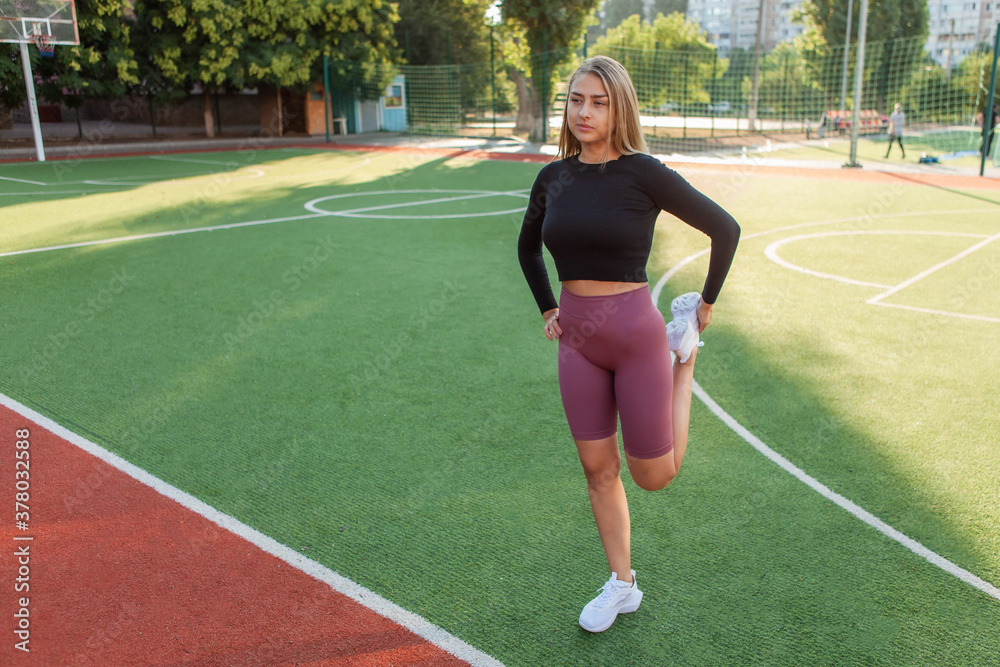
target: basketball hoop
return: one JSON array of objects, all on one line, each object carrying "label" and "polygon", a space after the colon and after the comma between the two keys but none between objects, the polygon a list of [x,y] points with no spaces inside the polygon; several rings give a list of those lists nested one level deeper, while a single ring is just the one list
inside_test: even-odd
[{"label": "basketball hoop", "polygon": [[39,52],[42,57],[54,57],[54,51],[55,45],[52,36],[39,33],[32,35],[32,40],[38,48]]}]

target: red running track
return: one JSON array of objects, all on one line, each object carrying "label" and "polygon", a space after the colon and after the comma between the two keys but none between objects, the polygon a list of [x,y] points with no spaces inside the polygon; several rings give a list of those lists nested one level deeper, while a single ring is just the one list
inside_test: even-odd
[{"label": "red running track", "polygon": [[[120,666],[129,665],[422,665],[449,666],[467,663],[187,508],[7,408],[0,405],[0,505],[8,509],[0,515],[0,588],[0,665]],[[27,482],[27,530],[16,529],[17,481]],[[29,653],[15,647],[24,639],[15,633],[26,620]],[[17,449],[18,429],[28,429],[27,449]],[[28,469],[19,461],[17,452],[27,451]]]}]

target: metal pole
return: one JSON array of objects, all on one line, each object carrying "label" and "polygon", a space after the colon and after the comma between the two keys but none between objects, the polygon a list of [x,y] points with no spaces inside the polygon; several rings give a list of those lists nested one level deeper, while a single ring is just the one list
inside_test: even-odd
[{"label": "metal pole", "polygon": [[955,19],[949,19],[950,23],[950,30],[948,54],[945,67],[945,76],[946,80],[950,79],[952,63],[952,55],[954,51],[955,27]]},{"label": "metal pole", "polygon": [[849,56],[849,51],[851,36],[851,30],[853,14],[853,0],[848,0],[848,9],[846,31],[842,71],[842,81],[839,110],[843,113],[846,109],[846,98]]},{"label": "metal pole", "polygon": [[549,63],[549,58],[545,50],[547,48],[545,36],[546,31],[543,28],[542,33],[542,144],[549,140],[549,106],[547,85],[546,84],[549,76],[547,71]]},{"label": "metal pole", "polygon": [[30,63],[30,58],[28,48],[26,43],[23,42],[19,44],[29,105],[29,109],[37,158],[39,162],[45,162],[45,155],[41,132],[33,79]]},{"label": "metal pole", "polygon": [[494,52],[494,27],[491,22],[490,29],[490,47],[491,78],[492,112],[493,121],[492,124],[494,138],[497,134],[496,129],[496,94],[495,75]]},{"label": "metal pole", "polygon": [[855,69],[855,81],[851,133],[850,155],[849,162],[844,166],[853,168],[862,166],[857,161],[857,146],[859,131],[860,109],[862,102],[863,81],[864,73],[864,60],[866,39],[868,0],[861,0],[858,37],[857,41],[858,45]]},{"label": "metal pole", "polygon": [[[713,53],[713,71],[712,75],[713,93],[709,98],[714,101],[716,97],[715,93],[717,89],[716,83],[718,62],[718,52],[716,48]],[[714,138],[714,123],[716,114],[714,110],[709,113],[711,126],[710,127],[710,136]]]},{"label": "metal pole", "polygon": [[782,89],[782,100],[781,123],[781,131],[784,132],[785,126],[786,111],[788,96],[788,83],[789,53],[786,51],[784,58],[784,73]]},{"label": "metal pole", "polygon": [[329,58],[328,54],[324,54],[323,59],[324,93],[324,102],[326,137],[327,144],[331,141],[330,124],[331,112],[329,82]]},{"label": "metal pole", "polygon": [[751,95],[748,114],[748,128],[752,133],[756,128],[757,112],[759,92],[760,76],[760,50],[763,27],[764,4],[764,0],[760,0],[758,16],[758,22],[754,53],[754,66]]},{"label": "metal pole", "polygon": [[984,176],[985,164],[988,152],[987,148],[990,142],[988,140],[993,133],[994,129],[993,124],[993,113],[994,99],[996,91],[996,85],[998,62],[998,56],[1000,56],[1000,23],[998,23],[993,52],[994,56],[989,93],[983,119],[983,142],[981,150],[981,162],[979,175]]},{"label": "metal pole", "polygon": [[682,138],[686,138],[686,133],[687,127],[686,125],[688,113],[687,107],[688,77],[688,71],[690,56],[687,45],[684,50],[685,61],[683,87],[681,99],[683,123],[682,132]]}]

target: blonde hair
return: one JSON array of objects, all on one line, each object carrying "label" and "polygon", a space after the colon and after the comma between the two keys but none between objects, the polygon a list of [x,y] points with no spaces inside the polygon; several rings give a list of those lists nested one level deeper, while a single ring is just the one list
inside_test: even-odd
[{"label": "blonde hair", "polygon": [[[626,69],[618,62],[606,56],[595,56],[584,61],[571,77],[568,88],[571,93],[574,81],[587,74],[594,74],[600,78],[609,97],[611,129],[609,135],[609,140],[605,150],[605,158],[609,157],[611,146],[617,152],[623,155],[649,152],[641,128],[636,90]],[[565,158],[581,152],[581,143],[572,133],[568,120],[568,103],[563,111],[563,122],[559,137],[559,147],[558,158]]]}]

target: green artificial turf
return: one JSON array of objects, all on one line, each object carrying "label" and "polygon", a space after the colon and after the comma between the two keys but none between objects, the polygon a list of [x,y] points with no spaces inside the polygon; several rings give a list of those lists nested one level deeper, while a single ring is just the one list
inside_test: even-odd
[{"label": "green artificial turf", "polygon": [[[970,150],[977,152],[981,143],[981,135],[968,131],[952,131],[940,133],[905,133],[903,140],[906,156],[902,155],[898,143],[894,143],[887,158],[888,135],[866,136],[859,137],[856,150],[856,159],[861,165],[877,166],[883,164],[918,164],[921,158],[936,158],[938,163],[929,163],[948,174],[952,168],[973,168],[977,170],[981,165],[981,156],[969,154]],[[750,158],[756,156],[783,159],[829,161],[844,164],[850,162],[850,135],[844,136],[830,136],[805,142],[801,145],[793,148],[779,148],[761,153],[761,146],[749,153]],[[992,162],[988,155],[986,166],[992,166]]]},{"label": "green artificial turf", "polygon": [[[516,262],[519,213],[471,217],[524,203],[512,194],[427,204],[468,191],[526,192],[540,165],[411,154],[286,151],[196,154],[169,161],[146,158],[82,161],[57,175],[55,163],[17,166],[17,177],[60,187],[0,182],[0,191],[33,193],[3,198],[0,253],[52,245],[308,215],[304,203],[333,195],[393,191],[324,201],[326,211],[408,205],[366,213],[391,217],[319,217],[0,258],[5,319],[0,330],[0,390],[200,499],[422,616],[508,665],[991,665],[1000,653],[1000,602],[944,572],[834,505],[757,453],[696,400],[687,457],[679,478],[663,493],[642,492],[626,479],[633,522],[633,560],[645,597],[642,608],[599,636],[580,630],[576,616],[608,575],[559,399],[555,355]],[[920,543],[994,585],[1000,582],[1000,527],[997,514],[1000,356],[995,344],[1000,323],[866,304],[883,289],[798,273],[766,259],[767,245],[793,236],[850,230],[854,235],[808,237],[779,246],[780,257],[812,271],[893,286],[999,232],[993,196],[909,185],[781,177],[755,171],[698,171],[686,175],[739,219],[744,237],[697,362],[696,380],[730,415],[802,470]],[[897,304],[997,319],[997,248],[991,245],[885,300]],[[706,237],[664,216],[648,268],[657,277],[706,247]],[[708,262],[704,255],[678,271],[664,289],[661,310],[675,294],[700,288]],[[962,232],[966,237],[867,232]]]}]

